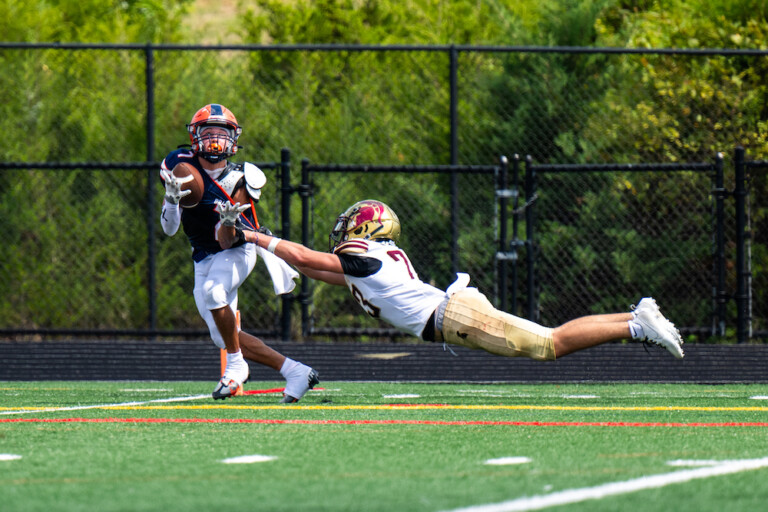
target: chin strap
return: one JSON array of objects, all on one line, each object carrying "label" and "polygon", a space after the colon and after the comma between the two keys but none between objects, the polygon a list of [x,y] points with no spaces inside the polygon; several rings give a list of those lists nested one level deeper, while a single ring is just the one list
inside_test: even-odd
[{"label": "chin strap", "polygon": [[260,226],[256,212],[253,198],[249,196],[251,207],[251,211],[254,219],[255,225],[255,229],[259,230]]}]

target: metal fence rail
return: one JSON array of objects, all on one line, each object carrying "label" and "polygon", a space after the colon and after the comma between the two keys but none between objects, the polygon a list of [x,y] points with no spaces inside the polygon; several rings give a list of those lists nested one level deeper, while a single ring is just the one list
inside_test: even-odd
[{"label": "metal fence rail", "polygon": [[[320,249],[336,213],[363,196],[378,197],[403,212],[406,249],[418,255],[421,276],[445,287],[456,270],[469,271],[478,285],[504,309],[555,324],[578,314],[623,309],[641,293],[655,294],[688,333],[742,340],[767,337],[767,167],[759,140],[746,140],[733,112],[753,112],[756,100],[744,75],[736,88],[724,71],[707,77],[730,101],[724,106],[715,95],[691,94],[682,99],[639,79],[651,67],[673,86],[677,72],[694,89],[699,70],[759,68],[768,51],[468,46],[249,45],[219,46],[0,43],[0,81],[9,99],[0,108],[0,125],[13,136],[0,150],[0,210],[3,216],[0,279],[0,336],[11,339],[96,336],[189,337],[206,335],[191,298],[191,265],[183,237],[168,238],[157,231],[161,189],[156,170],[161,156],[187,140],[184,125],[193,111],[212,100],[228,105],[244,126],[242,159],[260,163],[270,179],[258,212],[264,223],[282,237],[296,239],[300,223],[311,244]],[[347,299],[318,285],[313,290],[311,324],[297,322],[295,297],[275,297],[262,269],[240,290],[244,328],[262,336],[299,340],[306,331],[322,336],[377,337],[381,327],[361,320]],[[638,246],[637,236],[667,244],[658,251],[650,245],[634,259],[614,248]],[[309,179],[299,178],[290,158],[319,162],[371,162],[349,166],[329,163],[308,165]],[[204,67],[211,80],[199,86],[194,74]],[[515,157],[489,165],[499,155],[512,155],[515,150],[531,159]],[[674,279],[658,280],[683,260]],[[743,154],[729,149],[744,144]],[[534,170],[537,182],[523,174]],[[712,160],[722,150],[722,163]]]},{"label": "metal fence rail", "polygon": [[[744,148],[736,148],[736,187],[731,193],[723,187],[723,155],[718,153],[712,163],[565,165],[535,164],[529,156],[523,163],[524,194],[519,191],[520,158],[514,158],[512,169],[513,185],[510,189],[508,161],[503,156],[497,166],[390,166],[335,164],[312,164],[303,159],[300,183],[293,185],[289,150],[282,150],[281,162],[259,163],[264,170],[276,172],[273,179],[281,187],[272,194],[274,219],[283,237],[292,238],[291,196],[299,193],[301,201],[301,243],[322,249],[337,213],[362,198],[387,196],[390,203],[405,218],[404,237],[422,278],[445,288],[457,270],[470,270],[475,280],[503,309],[553,326],[576,316],[607,310],[622,310],[624,304],[605,302],[603,297],[594,295],[571,273],[573,259],[589,247],[607,263],[595,272],[598,279],[619,283],[624,287],[609,299],[625,298],[628,303],[643,290],[647,275],[617,280],[623,270],[607,262],[617,248],[589,245],[608,231],[623,228],[612,240],[618,246],[640,226],[657,253],[647,259],[659,265],[650,272],[659,280],[648,287],[663,291],[684,333],[722,337],[729,322],[725,306],[734,299],[738,341],[765,336],[765,331],[752,329],[753,305],[746,169],[768,168],[766,161],[745,161]],[[295,299],[301,306],[301,336],[396,338],[402,335],[359,316],[343,290],[318,293],[308,279],[302,279],[301,292],[271,301],[263,290],[252,299],[263,306],[272,303],[267,328],[254,331],[266,337],[296,338],[292,308]],[[58,173],[63,170],[90,169],[100,172],[123,170],[146,170],[145,225],[148,234],[146,247],[148,328],[117,328],[106,326],[86,328],[11,326],[0,329],[4,336],[32,335],[45,336],[205,336],[204,329],[163,328],[157,324],[158,308],[156,273],[158,258],[156,223],[156,164],[77,164],[61,165],[16,163],[2,166],[8,169],[41,168]],[[582,202],[599,175],[634,177],[623,192],[611,197],[614,209],[589,211],[603,214],[577,229],[578,238],[562,238],[553,223],[580,224],[580,212],[561,213],[569,206],[563,201]],[[703,175],[699,188],[685,191],[685,197],[696,197],[686,212],[675,207],[660,212],[653,198],[645,198],[645,206],[635,201],[636,187],[648,184],[649,175],[663,172],[666,176],[685,172]],[[444,190],[431,198],[444,198],[440,208],[420,202],[403,202],[397,188],[434,187],[442,181]],[[473,231],[481,241],[468,258],[459,246],[458,233],[480,225],[482,229]],[[659,238],[674,228],[683,228],[687,238],[675,231],[666,245]],[[680,270],[665,273],[662,268],[670,261],[679,261]],[[336,312],[318,320],[311,309]],[[516,275],[524,262],[526,279],[518,283]],[[505,273],[509,268],[515,277],[510,288]],[[735,255],[726,255],[726,242],[735,247]],[[678,279],[682,268],[689,269],[682,284]],[[508,199],[514,199],[514,210],[508,213]],[[75,272],[87,277],[90,269],[82,268]],[[511,240],[507,234],[508,223],[513,223]],[[564,197],[563,188],[572,191],[573,197]],[[733,294],[726,289],[726,282],[733,283]],[[696,185],[689,178],[679,184]],[[518,238],[519,231],[525,231],[525,241]],[[679,218],[669,217],[674,211],[683,215]],[[733,219],[726,218],[726,211],[733,211]],[[465,204],[462,195],[474,198]],[[648,258],[648,250],[637,257]],[[525,206],[518,207],[521,195]],[[732,198],[732,208],[724,207]],[[518,250],[526,255],[518,259]]]},{"label": "metal fence rail", "polygon": [[[302,204],[302,244],[322,250],[326,249],[329,234],[338,214],[357,201],[368,198],[383,199],[401,218],[404,242],[414,266],[422,279],[445,288],[459,270],[471,271],[475,280],[498,297],[496,269],[494,265],[495,241],[498,222],[494,193],[496,180],[504,165],[482,165],[463,166],[458,165],[396,166],[355,164],[313,164],[304,159],[301,172]],[[301,296],[302,336],[366,336],[403,337],[397,331],[359,316],[356,304],[349,302],[347,290],[329,290],[322,294],[315,293],[318,286],[303,278]],[[475,232],[484,242],[470,255],[460,249],[459,232],[471,228],[479,216],[488,220],[482,232]],[[346,317],[348,325],[334,325],[338,318],[319,318],[311,312],[315,310],[322,311],[335,310],[338,316]],[[430,201],[424,200],[425,194],[408,195],[398,192],[413,189],[431,190]],[[358,326],[353,330],[349,324]]]}]

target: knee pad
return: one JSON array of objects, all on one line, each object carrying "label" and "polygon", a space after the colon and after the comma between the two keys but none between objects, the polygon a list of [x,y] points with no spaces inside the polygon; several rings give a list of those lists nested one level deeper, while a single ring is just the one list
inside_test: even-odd
[{"label": "knee pad", "polygon": [[494,354],[509,357],[527,357],[538,360],[555,360],[555,355],[552,329],[495,309],[485,296],[475,289],[469,288],[456,293],[451,297],[446,308],[442,334],[447,342],[464,346],[474,349],[481,349]]},{"label": "knee pad", "polygon": [[215,284],[211,283],[211,285],[205,287],[204,294],[205,292],[204,299],[206,308],[210,310],[217,309],[228,305],[229,303],[227,291],[223,284]]},{"label": "knee pad", "polygon": [[212,340],[217,347],[221,349],[227,349],[224,341],[215,324],[213,327],[209,326],[209,332]]}]

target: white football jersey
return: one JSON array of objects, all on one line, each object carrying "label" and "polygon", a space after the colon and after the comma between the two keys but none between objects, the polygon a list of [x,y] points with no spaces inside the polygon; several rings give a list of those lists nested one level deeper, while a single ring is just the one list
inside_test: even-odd
[{"label": "white football jersey", "polygon": [[[345,280],[354,298],[369,315],[382,319],[395,327],[414,335],[420,337],[428,319],[437,307],[447,296],[445,292],[420,280],[410,261],[404,251],[391,242],[378,242],[353,239],[339,245],[334,252],[340,255],[345,272]],[[372,258],[381,263],[369,262],[374,264],[362,265],[355,273],[359,276],[351,275],[347,272],[349,266],[348,261],[353,258]]]}]

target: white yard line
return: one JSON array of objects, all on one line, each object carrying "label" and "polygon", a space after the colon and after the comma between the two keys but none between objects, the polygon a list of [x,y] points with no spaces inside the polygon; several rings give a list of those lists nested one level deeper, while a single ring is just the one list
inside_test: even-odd
[{"label": "white yard line", "polygon": [[227,464],[246,464],[264,462],[272,461],[277,459],[277,456],[257,455],[247,455],[225,459],[220,462]]},{"label": "white yard line", "polygon": [[484,462],[485,465],[512,465],[523,464],[531,462],[530,458],[522,456],[515,456],[513,457],[503,457],[499,458],[489,459]]},{"label": "white yard line", "polygon": [[540,510],[545,508],[597,499],[649,489],[664,487],[668,485],[717,476],[759,469],[768,467],[768,457],[763,458],[723,461],[714,466],[641,477],[636,479],[599,485],[599,486],[561,491],[545,495],[539,495],[520,498],[500,503],[474,506],[452,510],[451,512],[504,512]]},{"label": "white yard line", "polygon": [[161,399],[157,399],[145,401],[138,401],[119,403],[64,407],[57,407],[38,409],[23,409],[8,411],[0,411],[0,415],[10,415],[29,414],[51,412],[72,411],[94,409],[115,407],[136,406],[154,403],[160,403],[177,402],[197,400],[211,397],[210,393],[202,395],[176,397]]}]

